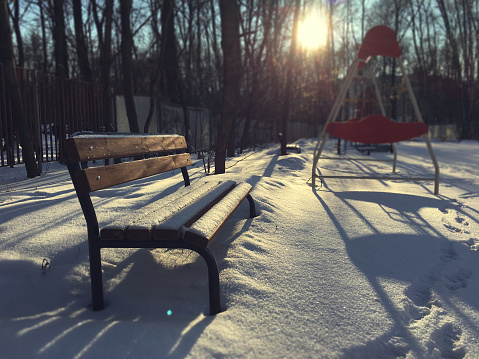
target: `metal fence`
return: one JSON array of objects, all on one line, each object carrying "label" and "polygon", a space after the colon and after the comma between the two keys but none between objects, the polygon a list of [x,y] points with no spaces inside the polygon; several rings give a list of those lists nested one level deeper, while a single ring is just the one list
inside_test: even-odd
[{"label": "metal fence", "polygon": [[[36,70],[17,68],[17,77],[23,104],[29,127],[31,131],[38,162],[48,162],[62,160],[63,152],[63,141],[73,133],[80,131],[103,131],[105,127],[103,121],[104,105],[110,106],[113,114],[114,109],[114,94],[102,86],[82,81],[63,78],[52,75],[39,74]],[[5,85],[4,67],[0,63],[0,134],[2,141],[2,150],[0,154],[0,166],[12,166],[23,163],[21,147],[16,133],[10,100]],[[111,100],[104,104],[104,91],[109,91],[108,98]],[[112,118],[109,123],[114,123]]]}]

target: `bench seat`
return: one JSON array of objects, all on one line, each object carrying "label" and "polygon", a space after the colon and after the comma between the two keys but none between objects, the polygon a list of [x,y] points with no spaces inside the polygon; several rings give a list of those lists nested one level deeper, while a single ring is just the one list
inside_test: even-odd
[{"label": "bench seat", "polygon": [[206,248],[209,242],[251,190],[251,185],[244,183],[238,184],[232,180],[222,181],[213,181],[196,182],[173,193],[153,203],[127,215],[103,227],[100,231],[100,240],[130,240],[134,241],[165,240],[173,241],[182,239],[199,247]]}]

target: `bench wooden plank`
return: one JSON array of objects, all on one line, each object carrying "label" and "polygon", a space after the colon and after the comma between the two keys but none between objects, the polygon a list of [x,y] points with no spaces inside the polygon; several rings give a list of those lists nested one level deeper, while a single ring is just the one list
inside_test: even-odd
[{"label": "bench wooden plank", "polygon": [[103,240],[127,240],[125,230],[131,226],[135,225],[138,227],[135,235],[131,235],[127,238],[130,240],[151,240],[152,238],[151,229],[143,228],[136,223],[148,222],[148,218],[159,218],[162,212],[164,215],[175,202],[177,204],[186,197],[193,195],[193,192],[197,191],[202,192],[201,187],[208,188],[213,185],[206,182],[198,182],[193,185],[183,187],[172,193],[131,213],[131,212],[103,227],[100,232],[100,238]]},{"label": "bench wooden plank", "polygon": [[184,167],[191,164],[191,156],[187,153],[181,154],[152,158],[130,162],[127,162],[105,166],[89,168],[76,172],[77,189],[83,193],[89,193],[97,190],[106,188],[138,179]]},{"label": "bench wooden plank", "polygon": [[140,135],[134,136],[130,135],[104,134],[89,134],[71,138],[66,141],[65,146],[69,162],[81,162],[111,158],[130,157],[136,156],[141,154],[179,150],[187,148],[186,142],[184,136],[174,135]]},{"label": "bench wooden plank", "polygon": [[[212,181],[201,183],[185,187],[180,195],[174,193],[162,200],[156,210],[145,216],[139,218],[133,217],[134,219],[122,229],[122,239],[128,240],[145,241],[152,240],[154,236],[154,232],[155,226],[171,217],[193,203],[213,189],[218,186],[218,182]],[[172,240],[177,240],[181,226],[180,224],[168,238]]]},{"label": "bench wooden plank", "polygon": [[205,214],[192,224],[190,228],[188,228],[184,237],[185,241],[201,248],[206,248],[210,240],[213,238],[223,225],[249,193],[252,187],[249,183],[240,183]]},{"label": "bench wooden plank", "polygon": [[189,205],[184,207],[165,220],[155,224],[154,235],[154,240],[175,240],[180,238],[182,233],[181,232],[183,227],[187,227],[189,226],[207,211],[230,191],[235,185],[235,181],[225,181],[219,183],[216,187],[207,192],[197,196]]},{"label": "bench wooden plank", "polygon": [[224,193],[230,190],[235,183],[234,181],[211,181],[198,185],[190,185],[191,189],[188,193],[171,201],[156,211],[135,221],[123,229],[124,239],[131,240],[178,240],[181,236],[182,227],[192,221],[196,215],[207,209],[209,205],[217,199],[222,197]]}]

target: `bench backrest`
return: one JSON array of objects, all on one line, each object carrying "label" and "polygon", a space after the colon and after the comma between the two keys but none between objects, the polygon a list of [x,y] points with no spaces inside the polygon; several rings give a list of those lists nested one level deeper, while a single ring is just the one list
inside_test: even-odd
[{"label": "bench backrest", "polygon": [[[66,140],[65,147],[67,162],[77,193],[87,193],[176,169],[182,169],[185,185],[190,184],[185,167],[192,164],[190,154],[186,153],[187,145],[184,137],[177,135],[156,135],[140,134],[136,135],[108,133],[79,133]],[[90,161],[122,158],[131,157],[135,160],[105,166],[86,168],[80,164]]]}]

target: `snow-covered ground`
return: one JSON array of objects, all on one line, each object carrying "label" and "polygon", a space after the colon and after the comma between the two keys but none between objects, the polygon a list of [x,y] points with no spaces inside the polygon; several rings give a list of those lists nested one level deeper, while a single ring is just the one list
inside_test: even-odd
[{"label": "snow-covered ground", "polygon": [[[227,178],[250,182],[260,216],[248,220],[248,204],[244,203],[210,245],[219,263],[224,312],[212,317],[203,315],[208,308],[206,266],[196,254],[187,251],[119,249],[103,250],[104,282],[107,308],[99,312],[90,311],[90,283],[85,221],[65,167],[57,163],[45,165],[45,175],[39,178],[26,180],[23,167],[0,168],[0,358],[208,358],[229,357],[252,358],[446,358],[479,358],[479,142],[433,142],[441,170],[440,195],[434,196],[431,182],[329,179],[315,189],[310,186],[313,140],[299,140],[302,152],[280,157],[277,144],[230,160]],[[158,183],[151,179],[99,192],[94,196],[101,224],[116,216],[159,198],[165,188],[181,186],[181,173]],[[432,168],[424,142],[419,140],[398,144],[399,170],[403,174],[432,176]],[[390,172],[389,163],[321,160],[319,164],[323,174]],[[204,175],[202,162],[190,170],[193,180]],[[325,154],[334,155],[334,141],[329,142]],[[350,149],[347,156],[362,156]],[[371,156],[390,156],[374,152]]]}]

